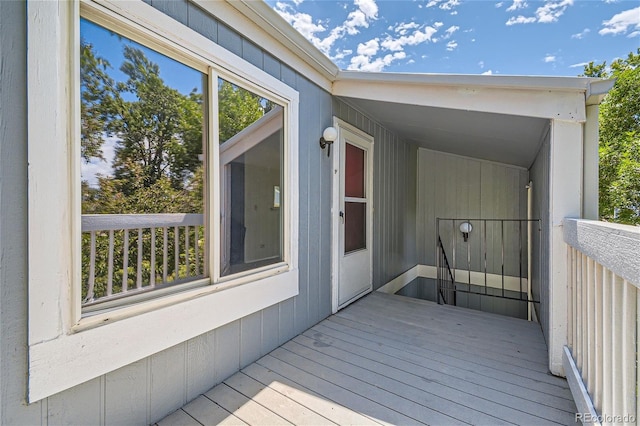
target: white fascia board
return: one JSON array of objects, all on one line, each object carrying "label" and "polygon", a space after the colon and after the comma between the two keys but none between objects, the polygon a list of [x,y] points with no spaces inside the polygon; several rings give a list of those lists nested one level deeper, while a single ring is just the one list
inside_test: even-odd
[{"label": "white fascia board", "polygon": [[195,4],[221,21],[258,46],[271,54],[293,69],[298,72],[326,91],[331,91],[331,83],[338,71],[338,67],[328,58],[319,51],[265,3],[261,1],[222,1],[192,0]]},{"label": "white fascia board", "polygon": [[[557,84],[543,85],[544,77],[500,77],[504,84],[495,84],[497,80],[484,81],[485,76],[468,76],[389,74],[340,73],[333,85],[332,95],[413,105],[534,117],[581,123],[586,121],[585,96],[587,79],[560,78],[568,83],[564,86]],[[550,78],[549,83],[558,83],[557,78]],[[522,79],[521,85],[515,84]]]},{"label": "white fascia board", "polygon": [[596,105],[600,104],[606,95],[613,87],[615,83],[616,79],[603,80],[597,79],[599,80],[591,81],[587,89],[586,96],[586,105]]}]

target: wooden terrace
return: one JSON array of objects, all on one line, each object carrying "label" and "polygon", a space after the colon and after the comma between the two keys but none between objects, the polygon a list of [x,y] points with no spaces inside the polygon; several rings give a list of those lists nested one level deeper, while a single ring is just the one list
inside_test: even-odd
[{"label": "wooden terrace", "polygon": [[517,319],[405,297],[374,292],[303,333],[242,370],[161,421],[157,425],[240,424],[244,425],[309,424],[319,425],[332,424],[522,424],[526,425],[575,424],[576,407],[566,381],[548,373],[547,348],[539,324]]}]

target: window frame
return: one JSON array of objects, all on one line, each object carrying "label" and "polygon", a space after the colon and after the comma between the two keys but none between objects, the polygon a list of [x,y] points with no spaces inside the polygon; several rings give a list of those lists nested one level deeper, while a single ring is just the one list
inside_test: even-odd
[{"label": "window frame", "polygon": [[[112,0],[77,0],[54,2],[28,2],[27,40],[28,104],[29,213],[28,230],[29,261],[28,282],[29,373],[28,400],[34,402],[129,364],[289,298],[298,294],[298,92],[289,86],[144,2],[119,2]],[[206,73],[209,79],[208,99],[209,165],[207,184],[209,194],[205,218],[209,227],[209,286],[184,284],[181,291],[84,317],[81,310],[80,244],[81,224],[80,195],[80,112],[79,29],[81,16]],[[283,262],[239,276],[220,277],[220,202],[219,151],[217,105],[217,77],[224,78],[276,102],[284,107],[284,243]]]}]

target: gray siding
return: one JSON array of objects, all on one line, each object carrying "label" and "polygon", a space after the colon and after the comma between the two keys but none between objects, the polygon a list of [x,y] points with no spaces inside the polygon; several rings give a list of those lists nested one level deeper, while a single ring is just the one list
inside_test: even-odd
[{"label": "gray siding", "polygon": [[315,324],[330,314],[331,162],[320,149],[317,142],[322,130],[331,124],[332,113],[373,135],[376,141],[375,180],[375,230],[374,247],[376,259],[374,282],[376,288],[416,264],[415,221],[416,214],[415,163],[416,148],[401,141],[378,124],[329,95],[274,57],[196,7],[184,1],[152,1],[152,5],[269,73],[300,92],[300,230],[299,241],[300,295],[248,316],[176,346],[29,406],[24,403],[27,387],[27,282],[27,224],[26,67],[26,16],[24,4],[17,2],[0,2],[3,34],[7,28],[8,37],[2,37],[2,54],[1,105],[12,105],[11,110],[0,109],[0,162],[0,281],[1,285],[0,312],[2,327],[0,338],[0,354],[2,390],[0,394],[0,424],[149,424],[189,401],[264,354]]},{"label": "gray siding", "polygon": [[[417,226],[419,263],[426,265],[435,265],[437,236],[436,218],[463,219],[527,219],[527,194],[525,186],[528,181],[528,171],[514,166],[503,165],[424,149],[419,149],[418,154],[418,178],[417,188],[418,211]],[[441,225],[441,235],[450,262],[452,262],[452,238],[456,238],[456,259],[464,259],[464,265],[457,263],[458,268],[467,269],[467,247],[471,254],[471,270],[480,271],[484,269],[482,251],[483,242],[481,225],[476,223],[467,243],[463,243],[462,235],[456,228],[452,236],[453,223],[444,221]],[[496,273],[500,271],[501,230],[500,223],[487,223],[487,231],[488,273]],[[516,238],[506,242],[515,249],[506,251],[505,265],[509,265],[505,273],[509,275],[518,276],[518,239],[519,229],[514,225],[505,224],[505,234]],[[524,276],[526,276],[526,227],[523,231],[524,261]]]},{"label": "gray siding", "polygon": [[333,106],[334,115],[374,137],[374,248],[373,285],[375,290],[417,264],[416,241],[416,165],[417,147],[407,143],[361,112],[339,99],[334,99]]},{"label": "gray siding", "polygon": [[549,202],[550,198],[550,178],[549,174],[550,160],[550,133],[547,133],[535,160],[530,169],[530,177],[533,184],[533,216],[541,219],[541,234],[534,235],[532,251],[536,254],[541,252],[543,256],[534,256],[532,272],[532,290],[534,298],[541,301],[540,305],[536,306],[536,311],[545,336],[548,336],[549,326],[548,298],[549,294],[549,261],[548,254],[550,230],[550,224],[549,220],[550,210]]},{"label": "gray siding", "polygon": [[23,2],[0,2],[0,25],[3,35],[0,41],[2,60],[0,85],[0,316],[2,327],[0,338],[0,365],[2,389],[0,393],[0,424],[148,424],[161,418],[226,378],[244,366],[322,320],[331,313],[330,282],[330,227],[331,177],[330,162],[317,145],[321,131],[332,123],[332,97],[268,53],[186,1],[152,1],[152,5],[298,90],[300,94],[300,238],[299,243],[300,295],[258,312],[130,365],[28,406],[24,403],[27,390],[27,181],[26,91],[26,8]]}]

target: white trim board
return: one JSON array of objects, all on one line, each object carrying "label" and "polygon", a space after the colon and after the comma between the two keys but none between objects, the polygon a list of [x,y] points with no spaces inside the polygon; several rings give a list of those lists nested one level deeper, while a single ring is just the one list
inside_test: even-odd
[{"label": "white trim board", "polygon": [[[437,277],[437,269],[435,266],[419,264],[401,274],[381,287],[377,290],[384,293],[393,294],[418,277],[436,279]],[[505,290],[512,291],[520,291],[520,278],[512,276],[505,276]],[[487,273],[487,287],[498,289],[502,289],[502,282],[501,275]],[[485,276],[484,272],[479,272],[471,271],[471,285],[484,286],[484,282]],[[456,269],[455,273],[456,277],[456,282],[462,284],[469,283],[469,271]],[[527,279],[522,277],[522,286],[523,292],[526,292],[527,286]]]},{"label": "white trim board", "polygon": [[583,416],[582,423],[584,425],[600,426],[601,424],[595,408],[585,385],[582,380],[580,373],[573,359],[569,348],[566,345],[563,349],[563,362],[564,370],[574,401],[576,404],[577,412]]}]

